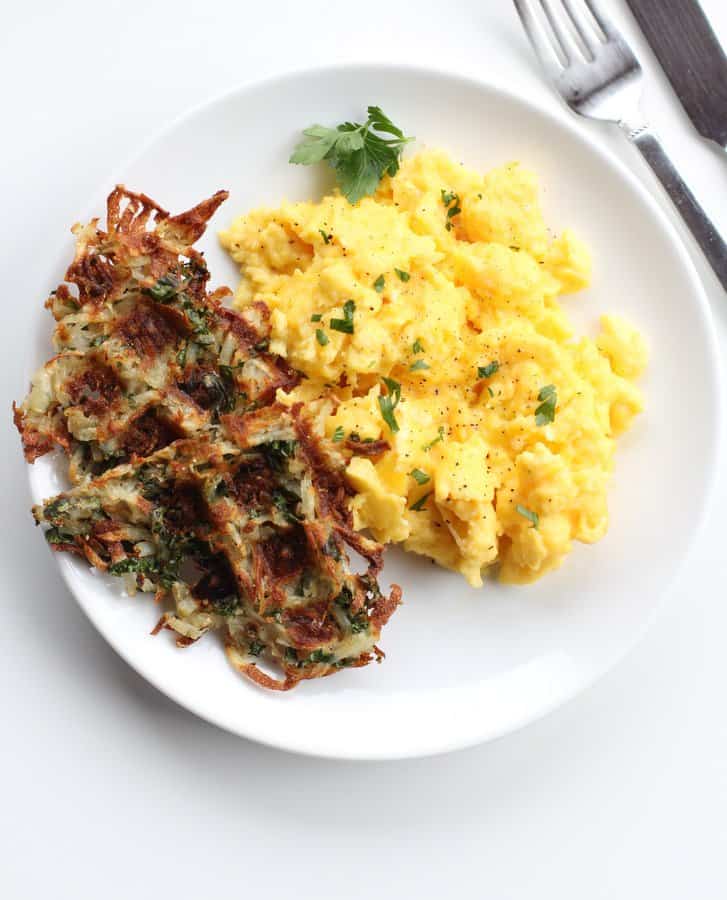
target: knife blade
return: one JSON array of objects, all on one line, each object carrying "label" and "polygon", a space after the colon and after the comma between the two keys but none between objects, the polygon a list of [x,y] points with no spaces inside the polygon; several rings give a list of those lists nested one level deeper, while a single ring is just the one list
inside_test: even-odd
[{"label": "knife blade", "polygon": [[627,0],[628,5],[669,80],[678,98],[698,133],[727,149],[727,57],[698,2],[694,0]]}]

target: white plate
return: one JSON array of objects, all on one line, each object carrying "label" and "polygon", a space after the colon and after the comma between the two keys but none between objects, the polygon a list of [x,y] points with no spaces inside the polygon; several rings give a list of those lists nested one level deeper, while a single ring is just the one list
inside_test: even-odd
[{"label": "white plate", "polygon": [[[217,245],[215,232],[247,207],[318,195],[326,176],[320,172],[286,163],[303,126],[360,118],[367,104],[377,103],[423,145],[446,147],[459,159],[482,170],[516,158],[540,173],[547,222],[556,230],[569,225],[590,245],[596,262],[592,289],[564,302],[583,330],[593,333],[602,311],[621,311],[641,327],[651,344],[651,363],[644,384],[648,409],[621,443],[610,496],[611,526],[608,536],[594,547],[579,546],[559,571],[530,587],[504,587],[490,581],[478,591],[419,557],[390,552],[382,581],[402,583],[406,602],[383,632],[384,663],[303,685],[286,695],[262,691],[233,673],[216,638],[210,635],[189,650],[176,650],[170,635],[148,636],[159,614],[150,599],[121,597],[117,583],[70,559],[59,559],[63,575],[87,615],[114,648],[145,678],[196,714],[241,735],[287,749],[330,757],[387,758],[432,754],[494,738],[534,720],[576,694],[616,662],[643,631],[680,566],[699,527],[715,469],[721,425],[720,371],[707,302],[696,276],[670,225],[635,178],[587,138],[586,124],[566,125],[522,100],[482,84],[427,70],[382,66],[358,66],[306,72],[248,86],[191,112],[158,136],[117,177],[130,187],[146,192],[174,212],[184,209],[222,187],[231,192],[203,241],[215,283],[236,283],[236,270]],[[60,488],[52,462],[45,460],[30,470],[36,500]],[[48,353],[48,317],[39,310],[38,364]],[[61,274],[49,271],[49,284]]]}]

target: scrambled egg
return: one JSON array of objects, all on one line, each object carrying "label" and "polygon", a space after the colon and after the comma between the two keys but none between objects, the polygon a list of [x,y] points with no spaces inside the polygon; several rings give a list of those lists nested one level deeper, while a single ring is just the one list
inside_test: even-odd
[{"label": "scrambled egg", "polygon": [[241,307],[262,299],[271,310],[272,348],[308,377],[283,402],[302,401],[326,415],[325,430],[331,439],[386,440],[391,449],[378,456],[354,455],[348,467],[355,524],[383,542],[402,542],[404,547],[461,573],[471,585],[481,585],[483,571],[497,563],[503,581],[527,582],[560,565],[575,540],[594,543],[607,532],[607,491],[616,440],[642,408],[642,397],[633,383],[646,366],[646,345],[637,331],[619,316],[603,316],[597,340],[575,337],[559,296],[583,289],[590,280],[590,259],[586,247],[567,229],[555,238],[548,232],[539,207],[536,176],[516,163],[482,174],[455,163],[443,152],[427,151],[404,161],[397,176],[384,179],[376,195],[353,205],[336,193],[316,203],[285,204],[276,209],[257,209],[235,220],[220,240],[243,271],[235,302]]}]

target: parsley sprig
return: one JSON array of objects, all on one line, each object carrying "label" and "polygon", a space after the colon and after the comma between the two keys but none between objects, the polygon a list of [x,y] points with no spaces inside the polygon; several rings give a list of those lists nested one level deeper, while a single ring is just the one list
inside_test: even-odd
[{"label": "parsley sprig", "polygon": [[384,395],[379,395],[378,402],[383,419],[389,427],[394,434],[399,431],[399,426],[395,416],[394,412],[401,399],[401,386],[399,382],[387,377],[382,379],[388,390],[388,394]]},{"label": "parsley sprig", "polygon": [[557,402],[557,394],[555,385],[551,384],[542,388],[538,395],[538,399],[542,403],[535,409],[535,419],[537,427],[541,427],[554,421]]},{"label": "parsley sprig", "polygon": [[452,230],[452,217],[459,215],[462,211],[460,204],[460,198],[458,194],[454,192],[442,189],[441,194],[442,203],[447,208],[446,226],[446,230]]},{"label": "parsley sprig", "polygon": [[500,366],[499,361],[493,361],[488,364],[477,368],[478,379],[486,379],[491,377],[499,370]]},{"label": "parsley sprig", "polygon": [[365,123],[345,122],[332,129],[316,124],[304,130],[304,138],[298,143],[289,161],[294,164],[311,165],[326,159],[335,171],[338,186],[350,203],[354,204],[363,197],[374,193],[385,174],[395,175],[399,168],[399,162],[404,146],[414,138],[404,136],[403,132],[376,106],[368,106],[368,117]]},{"label": "parsley sprig", "polygon": [[520,504],[516,504],[516,512],[531,522],[533,528],[538,529],[539,523],[539,517],[537,513]]},{"label": "parsley sprig", "polygon": [[343,312],[344,318],[331,318],[330,323],[331,329],[348,334],[353,334],[354,330],[353,316],[355,309],[355,305],[354,301],[349,299],[343,304]]},{"label": "parsley sprig", "polygon": [[423,446],[422,448],[426,453],[433,448],[437,444],[444,440],[444,435],[445,431],[444,426],[439,426],[438,431],[438,435],[434,439]]},{"label": "parsley sprig", "polygon": [[409,507],[409,510],[414,511],[421,511],[425,508],[428,498],[432,495],[433,491],[429,491],[421,497],[414,503]]}]

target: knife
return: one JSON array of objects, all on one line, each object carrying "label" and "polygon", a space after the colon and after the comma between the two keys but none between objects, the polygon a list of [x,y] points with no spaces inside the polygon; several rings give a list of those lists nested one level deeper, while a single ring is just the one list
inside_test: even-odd
[{"label": "knife", "polygon": [[697,0],[627,0],[628,5],[668,78],[677,96],[697,131],[703,136],[714,141],[723,148],[727,148],[727,57]]}]

